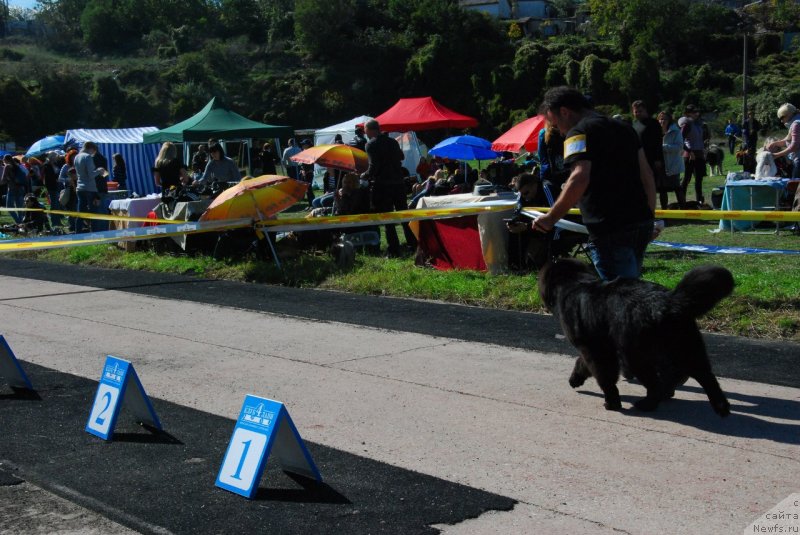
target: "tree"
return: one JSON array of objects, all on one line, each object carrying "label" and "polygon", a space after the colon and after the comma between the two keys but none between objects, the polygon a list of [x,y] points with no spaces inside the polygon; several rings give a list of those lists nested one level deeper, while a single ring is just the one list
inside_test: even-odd
[{"label": "tree", "polygon": [[592,95],[593,99],[597,101],[604,101],[607,99],[609,92],[608,84],[605,78],[610,68],[611,64],[609,60],[599,58],[597,55],[591,54],[586,56],[580,64],[579,80],[578,87],[585,93]]},{"label": "tree", "polygon": [[339,46],[340,41],[348,42],[353,34],[353,17],[356,7],[354,0],[296,0],[294,15],[295,36],[304,49],[312,55],[318,58],[334,58],[346,55],[346,51]]},{"label": "tree", "polygon": [[619,92],[620,97],[617,103],[626,107],[632,101],[641,99],[645,101],[648,109],[656,110],[660,101],[660,69],[658,61],[644,46],[638,45],[632,48],[630,60],[617,62],[612,65],[606,77],[606,81]]}]

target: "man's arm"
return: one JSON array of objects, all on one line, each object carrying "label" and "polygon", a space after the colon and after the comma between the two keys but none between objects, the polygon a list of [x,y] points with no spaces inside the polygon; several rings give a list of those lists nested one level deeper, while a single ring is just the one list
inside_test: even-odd
[{"label": "man's arm", "polygon": [[365,150],[368,156],[368,167],[366,171],[361,174],[360,178],[365,180],[369,180],[372,178],[375,171],[375,160],[377,156],[376,147],[376,143],[367,143]]},{"label": "man's arm", "polygon": [[651,210],[654,214],[656,205],[656,190],[654,176],[645,156],[643,149],[640,148],[638,152],[638,156],[640,171],[640,176],[647,199],[648,205]]},{"label": "man's arm", "polygon": [[532,229],[542,232],[547,232],[551,230],[557,221],[563,218],[571,208],[575,206],[582,197],[587,189],[590,181],[591,161],[587,160],[580,160],[574,164],[572,171],[559,196],[553,206],[547,214],[537,217],[533,222]]}]

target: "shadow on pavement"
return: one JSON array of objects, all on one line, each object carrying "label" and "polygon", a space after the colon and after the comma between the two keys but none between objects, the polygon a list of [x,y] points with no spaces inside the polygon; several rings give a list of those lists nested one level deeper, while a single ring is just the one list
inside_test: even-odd
[{"label": "shadow on pavement", "polygon": [[259,488],[256,495],[256,500],[272,501],[279,502],[331,504],[351,504],[351,501],[327,484],[289,472],[283,473],[290,478],[301,487],[292,489],[278,488]]},{"label": "shadow on pavement", "polygon": [[22,400],[41,401],[42,399],[37,391],[24,388],[11,387],[12,392],[4,392],[0,394],[0,400]]},{"label": "shadow on pavement", "polygon": [[113,435],[112,440],[116,442],[120,442],[158,444],[166,444],[183,445],[183,442],[167,432],[142,423],[139,427],[147,432],[115,431]]},{"label": "shadow on pavement", "polygon": [[[644,388],[641,396],[622,395],[620,399],[624,402],[623,414],[637,418],[668,421],[696,428],[703,431],[720,435],[742,438],[761,439],[792,445],[800,445],[800,424],[774,421],[783,420],[800,421],[800,405],[797,401],[742,394],[726,390],[725,393],[731,403],[731,415],[726,418],[720,418],[712,409],[707,399],[697,400],[680,399],[680,391],[705,394],[701,387],[684,386],[677,389],[675,398],[662,402],[656,411],[650,412],[639,411],[630,405],[644,396]],[[598,391],[589,391],[581,389],[577,393],[602,399],[603,395]],[[598,402],[598,410],[603,410],[602,403]]]}]

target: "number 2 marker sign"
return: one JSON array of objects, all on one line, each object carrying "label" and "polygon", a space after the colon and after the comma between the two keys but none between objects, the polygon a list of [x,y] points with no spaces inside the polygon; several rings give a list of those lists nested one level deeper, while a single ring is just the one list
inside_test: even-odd
[{"label": "number 2 marker sign", "polygon": [[255,496],[269,456],[273,453],[285,471],[292,472],[321,481],[321,476],[314,462],[283,403],[255,396],[250,395],[246,397],[216,481],[216,486],[251,499]]},{"label": "number 2 marker sign", "polygon": [[107,356],[102,375],[95,397],[85,431],[105,440],[109,440],[112,435],[120,411],[123,405],[132,412],[138,422],[149,425],[157,429],[162,429],[161,424],[131,363],[127,361],[111,356]]}]

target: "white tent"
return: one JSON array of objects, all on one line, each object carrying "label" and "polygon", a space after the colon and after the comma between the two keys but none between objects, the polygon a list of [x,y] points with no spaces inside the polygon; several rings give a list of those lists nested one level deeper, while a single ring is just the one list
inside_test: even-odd
[{"label": "white tent", "polygon": [[[333,144],[336,134],[340,134],[344,143],[349,144],[354,137],[356,125],[362,124],[371,119],[371,116],[362,115],[332,126],[316,130],[314,136],[314,145],[329,144]],[[409,132],[403,133],[393,132],[388,135],[397,140],[405,156],[403,166],[408,170],[411,175],[416,175],[416,170],[422,156],[419,142],[414,132]]]},{"label": "white tent", "polygon": [[75,129],[67,131],[65,137],[65,145],[75,145],[82,146],[86,141],[91,141],[97,144],[99,152],[108,160],[109,173],[113,164],[112,157],[114,153],[120,153],[125,161],[127,174],[127,190],[143,196],[155,192],[155,185],[152,173],[152,169],[160,147],[160,143],[142,144],[142,134],[158,131],[157,127],[141,127],[139,128],[111,129]]},{"label": "white tent", "polygon": [[333,144],[336,134],[340,134],[344,143],[349,144],[355,136],[355,131],[356,125],[364,123],[373,118],[368,116],[363,115],[341,123],[324,128],[316,130],[314,136],[314,145],[329,144]]}]

